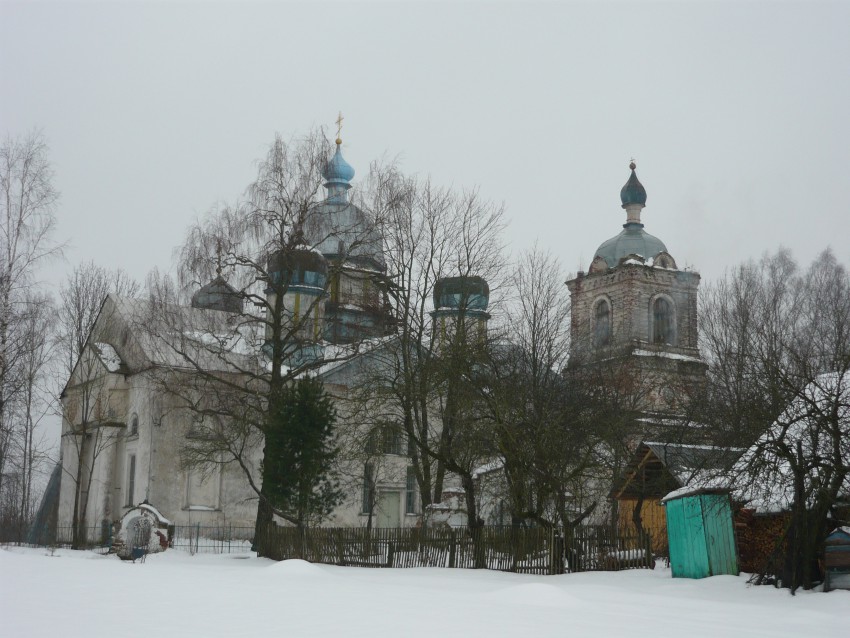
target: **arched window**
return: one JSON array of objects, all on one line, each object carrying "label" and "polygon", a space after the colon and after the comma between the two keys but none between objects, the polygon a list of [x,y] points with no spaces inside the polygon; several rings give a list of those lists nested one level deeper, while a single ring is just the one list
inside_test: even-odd
[{"label": "arched window", "polygon": [[127,436],[134,436],[138,435],[139,424],[139,420],[137,414],[133,414],[131,418],[130,428]]},{"label": "arched window", "polygon": [[675,326],[673,306],[669,300],[663,297],[658,297],[653,303],[653,327],[652,342],[660,344],[675,345]]},{"label": "arched window", "polygon": [[599,347],[608,345],[611,340],[611,310],[609,302],[603,298],[595,304],[594,311],[594,346]]}]

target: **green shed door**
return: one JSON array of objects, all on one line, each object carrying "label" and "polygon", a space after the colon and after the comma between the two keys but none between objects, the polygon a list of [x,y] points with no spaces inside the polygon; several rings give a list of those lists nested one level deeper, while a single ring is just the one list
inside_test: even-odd
[{"label": "green shed door", "polygon": [[690,496],[677,499],[666,502],[669,546],[671,568],[673,577],[696,578],[703,578],[711,575],[708,555],[706,547],[701,499],[697,496]]},{"label": "green shed door", "polygon": [[704,525],[705,529],[705,541],[707,546],[710,566],[710,575],[718,575],[725,574],[738,575],[738,570],[732,513],[730,503],[729,496],[725,494],[702,494],[701,499]]}]

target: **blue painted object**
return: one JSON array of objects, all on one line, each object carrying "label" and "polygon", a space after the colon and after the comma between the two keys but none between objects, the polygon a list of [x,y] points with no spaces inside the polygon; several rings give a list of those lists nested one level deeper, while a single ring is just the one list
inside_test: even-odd
[{"label": "blue painted object", "polygon": [[329,190],[329,202],[342,204],[347,203],[347,197],[346,193],[351,187],[350,183],[354,176],[355,172],[353,168],[343,157],[340,149],[342,141],[338,139],[335,154],[327,163],[323,172],[323,176],[326,181],[325,185]]},{"label": "blue painted object", "polygon": [[731,507],[728,490],[705,490],[698,492],[672,496],[662,501],[666,507],[667,528],[671,568],[674,577],[697,579],[715,575],[739,573]]},{"label": "blue painted object", "polygon": [[824,586],[824,592],[833,589],[850,589],[850,528],[838,528],[826,537],[824,551],[824,569],[825,573]]}]

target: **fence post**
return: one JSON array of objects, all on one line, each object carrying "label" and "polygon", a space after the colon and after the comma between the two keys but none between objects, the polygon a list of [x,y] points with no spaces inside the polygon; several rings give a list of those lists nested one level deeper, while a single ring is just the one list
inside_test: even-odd
[{"label": "fence post", "polygon": [[652,538],[650,533],[645,533],[645,544],[644,551],[645,549],[646,568],[654,569],[655,565],[655,561],[652,546]]},{"label": "fence post", "polygon": [[200,524],[200,522],[196,523],[195,545],[195,552],[193,553],[198,553],[199,549]]},{"label": "fence post", "polygon": [[549,562],[549,574],[552,575],[565,573],[562,565],[563,555],[563,540],[557,528],[553,525],[550,529]]},{"label": "fence post", "polygon": [[387,545],[388,545],[387,556],[387,567],[393,567],[394,553],[394,543],[388,540]]},{"label": "fence post", "polygon": [[449,551],[449,568],[454,568],[456,565],[456,533],[454,529],[451,529],[449,539],[450,544]]}]

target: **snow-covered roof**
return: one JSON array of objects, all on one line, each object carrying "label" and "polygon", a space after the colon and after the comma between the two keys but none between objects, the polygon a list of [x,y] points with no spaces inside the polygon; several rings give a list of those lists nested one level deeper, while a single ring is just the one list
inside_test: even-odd
[{"label": "snow-covered roof", "polygon": [[659,351],[653,351],[641,349],[635,349],[633,352],[633,356],[666,358],[666,359],[702,363],[704,362],[699,357],[683,354]]},{"label": "snow-covered roof", "polygon": [[114,348],[110,344],[103,342],[95,342],[92,349],[109,372],[118,372],[122,365],[121,359]]},{"label": "snow-covered roof", "polygon": [[483,475],[494,471],[501,470],[504,466],[504,459],[500,457],[488,462],[476,468],[472,472],[472,478],[478,478]]},{"label": "snow-covered roof", "polygon": [[162,515],[162,514],[156,507],[144,502],[139,505],[139,509],[150,513],[164,526],[168,526],[172,524],[170,520]]},{"label": "snow-covered roof", "polygon": [[661,500],[662,503],[687,496],[709,493],[730,493],[730,488],[723,480],[717,481],[709,481],[703,484],[699,482],[679,488],[668,493]]},{"label": "snow-covered roof", "polygon": [[261,348],[264,336],[261,323],[243,322],[237,326],[228,324],[229,314],[213,310],[184,306],[170,305],[164,309],[144,300],[111,296],[115,313],[131,332],[147,363],[160,366],[191,369],[197,366],[203,369],[227,372],[237,372],[243,370],[256,370],[260,364]]},{"label": "snow-covered roof", "polygon": [[[777,512],[789,509],[794,499],[793,476],[787,453],[779,454],[783,450],[796,450],[799,446],[807,462],[816,464],[807,472],[810,479],[817,479],[820,471],[829,471],[837,454],[844,465],[850,465],[850,374],[827,373],[819,376],[807,385],[783,412],[777,420],[741,457],[733,469],[737,485],[736,496],[761,512]],[[843,483],[843,493],[850,495],[850,474]]]}]

